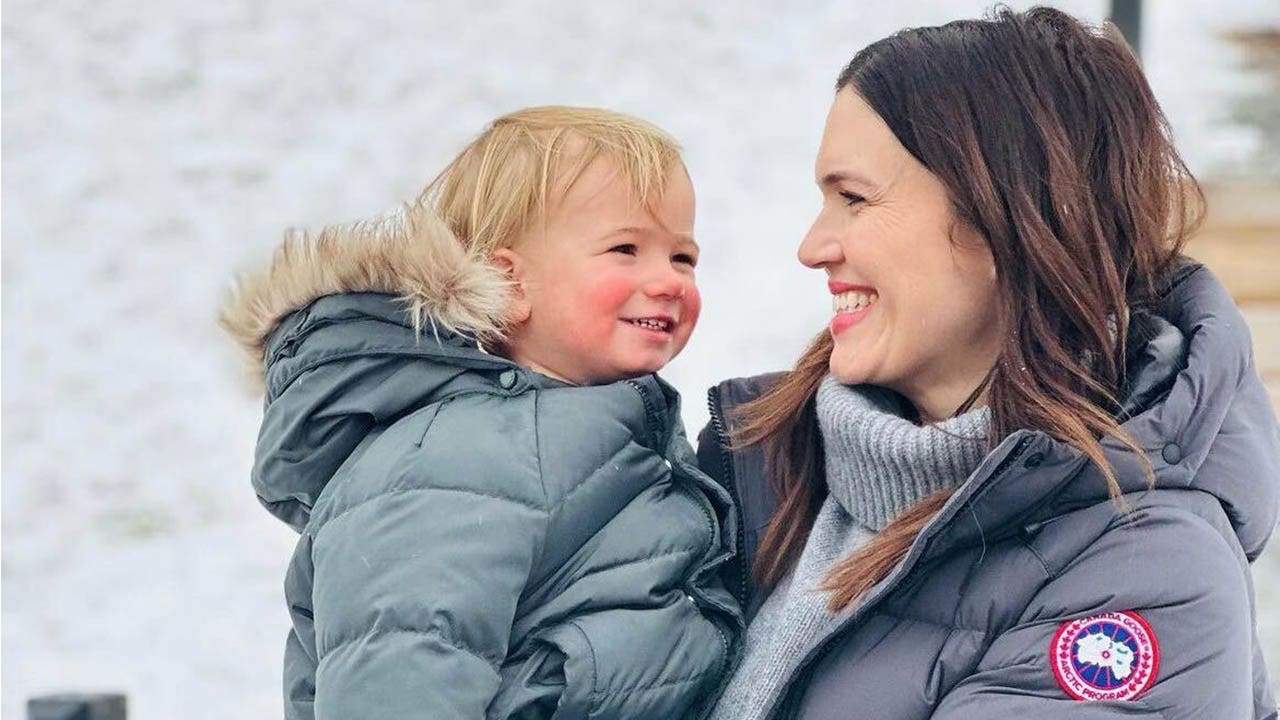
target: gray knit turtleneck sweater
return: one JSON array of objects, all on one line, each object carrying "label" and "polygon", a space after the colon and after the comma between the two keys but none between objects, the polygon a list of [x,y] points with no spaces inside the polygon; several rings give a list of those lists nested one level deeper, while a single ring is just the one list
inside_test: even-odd
[{"label": "gray knit turtleneck sweater", "polygon": [[818,638],[832,617],[826,610],[827,594],[816,589],[831,567],[866,542],[900,512],[935,491],[961,484],[985,457],[989,411],[984,407],[935,425],[919,426],[903,418],[904,410],[896,394],[868,386],[848,387],[828,376],[817,390],[816,409],[825,448],[826,473],[830,494],[821,507],[796,567],[773,589],[748,628],[743,659],[713,713],[712,720],[758,720],[786,680],[808,644]]}]

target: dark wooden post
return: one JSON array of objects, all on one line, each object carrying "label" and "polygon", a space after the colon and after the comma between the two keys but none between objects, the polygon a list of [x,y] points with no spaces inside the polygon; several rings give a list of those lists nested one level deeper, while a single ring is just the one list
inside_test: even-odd
[{"label": "dark wooden post", "polygon": [[1133,50],[1134,54],[1141,60],[1142,4],[1142,0],[1111,0],[1111,9],[1108,19],[1117,26]]},{"label": "dark wooden post", "polygon": [[107,694],[63,694],[35,697],[28,701],[28,720],[126,720],[126,697],[121,694]]}]

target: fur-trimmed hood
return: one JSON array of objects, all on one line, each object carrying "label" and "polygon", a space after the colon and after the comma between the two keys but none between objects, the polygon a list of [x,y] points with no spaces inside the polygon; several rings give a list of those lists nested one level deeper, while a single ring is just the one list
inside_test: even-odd
[{"label": "fur-trimmed hood", "polygon": [[468,251],[434,212],[417,203],[381,219],[327,228],[316,235],[290,231],[266,268],[241,275],[220,312],[219,323],[246,353],[255,378],[262,378],[266,369],[266,351],[269,340],[285,318],[324,296],[347,293],[379,293],[397,296],[404,302],[409,320],[416,332],[446,330],[471,337],[483,344],[502,337],[509,283],[501,272],[477,254]]},{"label": "fur-trimmed hood", "polygon": [[330,228],[313,237],[298,233],[286,239],[267,269],[243,276],[221,313],[221,324],[245,350],[266,396],[256,451],[251,483],[266,509],[299,531],[325,487],[373,428],[383,427],[434,402],[461,392],[514,392],[534,379],[509,360],[486,352],[480,344],[502,335],[508,284],[501,272],[465,249],[437,218],[407,210],[396,217],[340,228]]}]

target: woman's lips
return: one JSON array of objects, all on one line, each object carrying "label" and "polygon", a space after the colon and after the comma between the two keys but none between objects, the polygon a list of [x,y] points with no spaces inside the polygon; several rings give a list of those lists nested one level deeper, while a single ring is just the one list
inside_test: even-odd
[{"label": "woman's lips", "polygon": [[834,280],[829,280],[828,285],[829,290],[832,295],[837,295],[848,292],[876,293],[875,288],[869,286],[857,285]]},{"label": "woman's lips", "polygon": [[846,330],[861,321],[874,309],[874,305],[869,305],[855,310],[842,312],[835,314],[830,322],[829,328],[833,336],[838,334]]}]

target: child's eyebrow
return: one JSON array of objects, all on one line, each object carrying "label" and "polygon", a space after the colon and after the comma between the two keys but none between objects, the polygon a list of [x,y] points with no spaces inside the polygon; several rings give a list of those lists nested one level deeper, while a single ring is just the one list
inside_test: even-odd
[{"label": "child's eyebrow", "polygon": [[[637,234],[644,235],[650,233],[652,229],[630,226],[615,229],[605,237],[609,237],[620,234]],[[680,241],[692,245],[694,249],[700,251],[700,247],[692,235],[681,233],[671,233]]]}]

